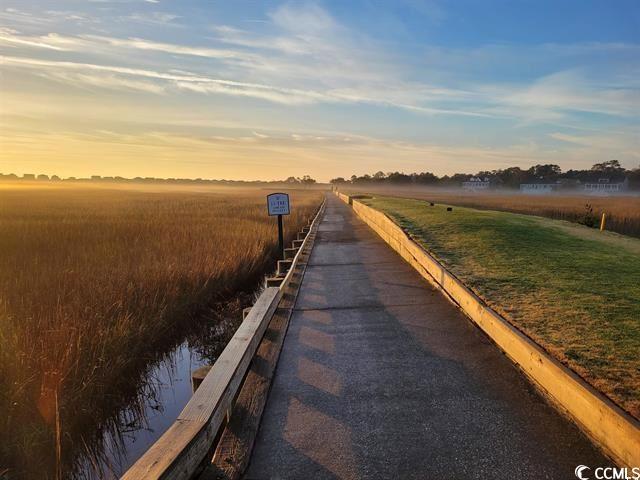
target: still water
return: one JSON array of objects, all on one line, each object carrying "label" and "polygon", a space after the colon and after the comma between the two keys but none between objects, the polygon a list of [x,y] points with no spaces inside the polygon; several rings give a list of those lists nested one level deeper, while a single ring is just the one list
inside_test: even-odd
[{"label": "still water", "polygon": [[74,471],[69,477],[91,480],[119,478],[173,423],[192,395],[191,372],[204,365],[212,365],[222,351],[241,322],[241,316],[237,308],[233,316],[218,317],[196,333],[191,335],[159,361],[149,366],[141,381],[136,399],[110,419],[102,434],[93,445],[86,446],[86,453],[79,455]]},{"label": "still water", "polygon": [[134,413],[125,411],[120,415],[124,419],[130,419],[134,425],[127,431],[127,425],[123,425],[123,430],[118,437],[111,434],[106,434],[104,440],[105,457],[101,462],[101,472],[92,472],[92,478],[118,478],[168,429],[175,420],[192,395],[191,372],[201,366],[210,363],[207,359],[202,357],[196,348],[192,350],[186,342],[181,345],[150,372],[150,387],[155,391],[149,397],[145,405],[143,418],[136,418]]}]

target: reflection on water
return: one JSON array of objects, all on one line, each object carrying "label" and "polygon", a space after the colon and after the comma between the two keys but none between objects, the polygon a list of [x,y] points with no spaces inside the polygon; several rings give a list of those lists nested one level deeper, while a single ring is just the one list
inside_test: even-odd
[{"label": "reflection on water", "polygon": [[[111,433],[104,435],[104,449],[105,457],[101,462],[101,472],[93,472],[92,476],[96,478],[113,476],[118,477],[125,471],[169,428],[191,396],[191,371],[210,362],[185,342],[151,371],[149,378],[149,389],[154,393],[145,400],[144,416],[139,416],[139,408],[128,408],[120,414],[122,422],[115,438]],[[92,469],[90,465],[86,465],[87,470]]]},{"label": "reflection on water", "polygon": [[100,431],[97,435],[83,435],[82,444],[74,446],[74,467],[69,467],[66,476],[90,480],[118,478],[164,433],[175,420],[192,395],[191,372],[203,365],[213,364],[241,322],[241,309],[249,304],[248,299],[236,299],[233,305],[228,305],[224,314],[217,314],[204,326],[191,333],[188,338],[154,364],[147,366],[147,372],[140,381],[135,399],[111,418],[102,421]]}]

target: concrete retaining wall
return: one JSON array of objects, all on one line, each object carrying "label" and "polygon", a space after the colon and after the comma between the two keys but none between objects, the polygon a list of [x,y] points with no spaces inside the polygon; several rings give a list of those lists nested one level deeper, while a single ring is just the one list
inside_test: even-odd
[{"label": "concrete retaining wall", "polygon": [[552,357],[538,345],[486,305],[483,301],[406,234],[396,223],[384,214],[343,194],[338,194],[341,199],[352,206],[356,214],[363,220],[426,279],[437,284],[527,375],[536,384],[598,444],[621,466],[632,467],[640,466],[640,423],[566,367]]}]

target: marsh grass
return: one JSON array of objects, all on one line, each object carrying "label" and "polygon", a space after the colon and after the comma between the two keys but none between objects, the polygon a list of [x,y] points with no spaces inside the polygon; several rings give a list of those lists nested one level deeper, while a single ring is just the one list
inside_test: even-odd
[{"label": "marsh grass", "polygon": [[[8,186],[0,188],[0,412],[0,470],[8,467],[13,477],[46,478],[61,475],[61,464],[74,463],[74,454],[64,446],[83,443],[84,425],[95,425],[95,418],[107,418],[114,413],[109,399],[123,392],[137,392],[127,372],[138,371],[190,329],[198,312],[255,287],[275,261],[275,221],[265,213],[265,191],[258,189],[220,188],[200,191],[119,189],[79,187],[40,188]],[[291,191],[293,214],[286,218],[287,235],[291,236],[307,222],[322,199],[319,190]]]},{"label": "marsh grass", "polygon": [[640,241],[612,233],[593,232],[587,228],[532,216],[456,207],[449,213],[444,205],[428,206],[424,201],[383,197],[377,197],[364,202],[387,213],[490,305],[537,342],[636,417],[640,419]]}]

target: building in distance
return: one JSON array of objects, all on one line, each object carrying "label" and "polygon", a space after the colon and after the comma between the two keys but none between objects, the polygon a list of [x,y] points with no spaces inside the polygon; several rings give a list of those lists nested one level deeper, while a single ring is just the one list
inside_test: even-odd
[{"label": "building in distance", "polygon": [[476,191],[480,191],[487,190],[491,187],[491,183],[489,179],[485,177],[485,178],[476,177],[472,177],[467,181],[462,182],[462,188],[465,190]]}]

